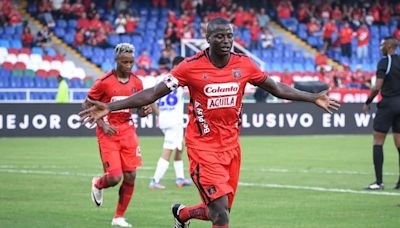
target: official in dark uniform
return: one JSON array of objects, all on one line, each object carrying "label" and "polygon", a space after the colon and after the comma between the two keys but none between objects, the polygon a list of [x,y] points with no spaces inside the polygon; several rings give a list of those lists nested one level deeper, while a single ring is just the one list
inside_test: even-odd
[{"label": "official in dark uniform", "polygon": [[[391,127],[395,145],[399,154],[399,170],[400,168],[400,56],[396,54],[396,50],[399,44],[397,40],[393,38],[387,38],[382,41],[380,48],[384,57],[379,62],[377,67],[376,76],[377,76],[375,85],[371,88],[371,92],[363,107],[364,112],[368,112],[370,109],[370,104],[378,93],[381,92],[382,100],[377,105],[377,111],[373,125],[373,160],[375,171],[376,181],[365,188],[369,190],[382,190],[384,187],[382,176],[382,170],[384,158],[383,153],[383,146],[387,133]],[[395,185],[394,189],[400,189],[400,176],[398,181]]]}]

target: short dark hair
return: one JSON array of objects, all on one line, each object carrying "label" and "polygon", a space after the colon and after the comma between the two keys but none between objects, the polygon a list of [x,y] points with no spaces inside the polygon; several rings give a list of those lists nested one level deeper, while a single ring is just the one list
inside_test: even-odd
[{"label": "short dark hair", "polygon": [[217,25],[230,25],[230,22],[227,20],[223,18],[218,17],[216,18],[215,18],[209,21],[208,25],[207,26],[207,35],[208,35],[214,30]]},{"label": "short dark hair", "polygon": [[185,57],[180,56],[177,56],[173,59],[172,63],[172,67],[176,66],[185,59],[183,58]]}]

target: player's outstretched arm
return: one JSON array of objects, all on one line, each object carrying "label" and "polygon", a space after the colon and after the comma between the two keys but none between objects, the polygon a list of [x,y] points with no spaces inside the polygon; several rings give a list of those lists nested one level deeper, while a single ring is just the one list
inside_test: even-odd
[{"label": "player's outstretched arm", "polygon": [[333,110],[338,110],[340,104],[335,100],[330,98],[326,95],[326,91],[319,93],[311,93],[303,91],[298,90],[287,85],[282,83],[276,82],[270,78],[267,78],[264,82],[259,85],[259,87],[279,98],[290,100],[310,102],[315,104],[329,113],[332,113]]},{"label": "player's outstretched arm", "polygon": [[94,124],[97,120],[106,115],[111,111],[114,111],[129,108],[136,108],[151,104],[158,99],[166,95],[171,92],[171,91],[163,81],[154,87],[147,89],[132,95],[125,99],[107,104],[97,101],[89,101],[93,106],[82,111],[78,114],[80,115],[82,124],[90,123]]}]

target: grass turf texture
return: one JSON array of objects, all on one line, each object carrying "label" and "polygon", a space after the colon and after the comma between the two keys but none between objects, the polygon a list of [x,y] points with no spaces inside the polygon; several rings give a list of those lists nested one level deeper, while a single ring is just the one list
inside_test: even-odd
[{"label": "grass turf texture", "polygon": [[[397,180],[398,166],[398,156],[391,137],[387,139],[385,147],[384,181],[386,189],[380,192],[388,195],[363,194],[362,187],[373,181],[373,172],[371,147],[372,135],[364,136],[242,137],[242,169],[239,189],[231,215],[231,228],[266,227],[398,227],[400,223],[399,216],[400,191],[391,190]],[[105,190],[103,207],[96,209],[90,199],[90,190],[91,176],[102,173],[96,138],[0,138],[0,227],[109,227],[116,206],[118,187]],[[189,205],[201,202],[195,187],[176,189],[174,183],[174,174],[172,162],[162,183],[167,186],[167,190],[149,190],[148,185],[161,151],[162,137],[141,137],[141,144],[144,167],[138,170],[135,192],[125,217],[136,227],[153,228],[172,227],[171,202],[181,202]],[[210,222],[193,221],[191,227],[209,228]],[[342,190],[355,192],[338,192]]]}]

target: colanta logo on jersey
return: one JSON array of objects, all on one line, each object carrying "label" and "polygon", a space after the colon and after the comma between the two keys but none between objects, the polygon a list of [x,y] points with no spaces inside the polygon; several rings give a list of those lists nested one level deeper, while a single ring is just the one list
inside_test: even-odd
[{"label": "colanta logo on jersey", "polygon": [[232,82],[230,83],[223,83],[213,84],[209,84],[204,87],[204,92],[207,96],[211,97],[216,96],[221,96],[234,95],[238,93],[239,91],[239,83]]}]

